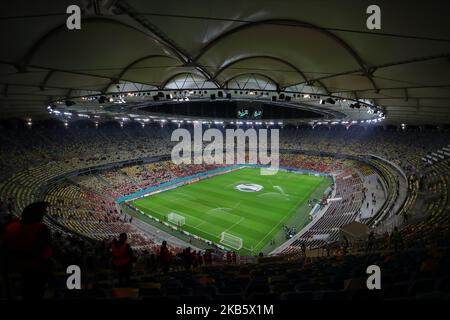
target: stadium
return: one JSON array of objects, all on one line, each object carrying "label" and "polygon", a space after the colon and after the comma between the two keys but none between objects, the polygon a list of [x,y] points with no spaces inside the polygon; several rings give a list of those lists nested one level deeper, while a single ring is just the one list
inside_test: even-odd
[{"label": "stadium", "polygon": [[202,301],[264,301],[268,302],[318,300],[448,300],[450,296],[450,205],[450,27],[445,15],[449,8],[444,2],[432,1],[427,5],[408,3],[408,17],[397,17],[406,3],[379,0],[376,7],[381,10],[381,27],[369,28],[372,3],[365,1],[247,1],[236,3],[207,1],[63,0],[56,2],[8,1],[1,12],[2,46],[0,61],[0,300],[65,300]]}]

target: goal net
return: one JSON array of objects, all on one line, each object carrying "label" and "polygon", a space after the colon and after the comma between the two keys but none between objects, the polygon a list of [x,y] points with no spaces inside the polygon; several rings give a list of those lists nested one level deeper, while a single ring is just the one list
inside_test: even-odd
[{"label": "goal net", "polygon": [[167,217],[168,221],[169,222],[176,225],[177,226],[183,226],[185,223],[185,217],[176,213],[169,213]]},{"label": "goal net", "polygon": [[240,250],[241,249],[243,245],[243,239],[226,232],[222,232],[221,235],[220,243],[221,243],[227,246],[236,250]]}]

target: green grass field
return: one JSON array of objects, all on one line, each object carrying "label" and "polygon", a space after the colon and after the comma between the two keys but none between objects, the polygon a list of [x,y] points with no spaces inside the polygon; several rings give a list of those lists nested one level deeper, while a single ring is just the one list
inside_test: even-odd
[{"label": "green grass field", "polygon": [[[318,190],[322,192],[328,184],[328,178],[279,171],[276,175],[262,176],[258,168],[244,168],[238,170],[218,175],[190,184],[139,199],[129,204],[156,218],[167,221],[167,215],[172,212],[185,217],[185,224],[181,229],[220,245],[220,235],[224,231],[243,239],[243,246],[239,253],[244,255],[259,253],[279,233],[285,223],[293,219],[297,215],[301,215],[302,225],[306,224],[309,207],[304,203]],[[236,186],[244,183],[258,184],[264,188],[260,191],[254,192],[245,192],[234,189]]]}]

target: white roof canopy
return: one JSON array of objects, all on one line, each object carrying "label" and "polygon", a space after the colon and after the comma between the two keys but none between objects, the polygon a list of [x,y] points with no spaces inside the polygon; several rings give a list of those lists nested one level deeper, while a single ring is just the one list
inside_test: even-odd
[{"label": "white roof canopy", "polygon": [[[366,28],[366,7],[372,3],[368,1],[274,1],[252,0],[248,1],[102,0],[99,8],[86,0],[32,1],[16,0],[3,2],[0,23],[2,49],[0,53],[0,117],[29,116],[45,115],[46,102],[56,98],[115,91],[118,83],[131,82],[150,88],[179,88],[179,83],[190,84],[186,88],[220,87],[239,88],[246,85],[250,88],[282,89],[303,86],[314,86],[323,93],[331,93],[358,99],[370,99],[387,110],[387,120],[396,123],[450,123],[450,21],[447,17],[449,5],[442,1],[429,1],[415,4],[407,1],[377,1],[382,13],[382,29],[373,31]],[[66,7],[72,4],[78,4],[83,10],[81,30],[69,31],[66,27]]]}]

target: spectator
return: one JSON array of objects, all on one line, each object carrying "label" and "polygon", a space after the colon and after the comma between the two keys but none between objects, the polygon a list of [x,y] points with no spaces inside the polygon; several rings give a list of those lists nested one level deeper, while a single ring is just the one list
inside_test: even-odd
[{"label": "spectator", "polygon": [[170,266],[171,255],[169,250],[167,246],[167,242],[164,240],[162,243],[162,244],[159,251],[159,260],[162,272],[165,274],[167,274],[169,270]]},{"label": "spectator", "polygon": [[182,255],[182,260],[184,267],[186,270],[190,270],[191,269],[192,261],[191,249],[192,248],[188,247],[187,248],[183,250]]},{"label": "spectator", "polygon": [[21,295],[24,300],[38,300],[44,298],[45,288],[50,275],[51,267],[50,259],[52,256],[51,235],[49,229],[42,223],[48,204],[45,202],[37,202],[29,205],[23,210],[21,220],[17,220],[10,223],[6,228],[4,236],[4,245],[6,257],[6,267],[8,273],[17,272],[21,274]]},{"label": "spectator", "polygon": [[237,256],[235,251],[233,251],[232,254],[232,263],[235,264],[237,263]]},{"label": "spectator", "polygon": [[301,250],[302,256],[304,256],[305,258],[306,254],[306,247],[305,242],[302,242],[301,246]]},{"label": "spectator", "polygon": [[120,285],[127,282],[131,279],[130,278],[132,271],[132,266],[135,259],[133,252],[130,246],[127,242],[127,233],[121,233],[118,240],[114,241],[111,248],[112,258],[112,262],[113,266],[117,272],[119,281]]},{"label": "spectator", "polygon": [[373,249],[375,245],[375,241],[376,241],[374,232],[372,231],[371,231],[368,237],[367,245],[366,250],[366,252],[371,252]]},{"label": "spectator", "polygon": [[396,252],[400,249],[403,249],[403,244],[404,246],[403,239],[403,238],[397,227],[396,226],[390,236],[390,240],[391,248],[395,249],[394,250],[394,252]]},{"label": "spectator", "polygon": [[342,247],[342,253],[344,256],[347,255],[348,252],[349,242],[346,236],[343,236]]},{"label": "spectator", "polygon": [[231,252],[227,251],[226,256],[226,262],[229,264],[231,264],[232,261]]}]

